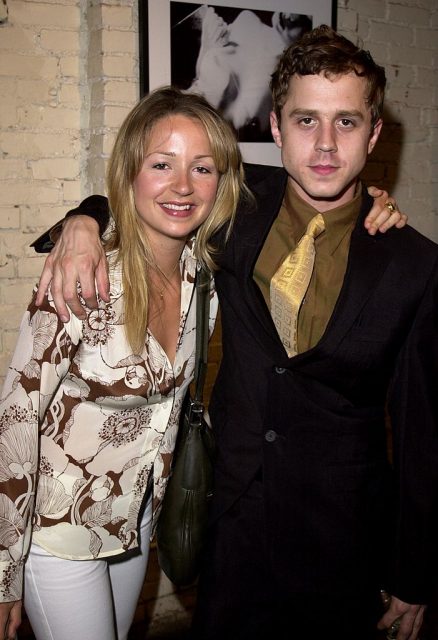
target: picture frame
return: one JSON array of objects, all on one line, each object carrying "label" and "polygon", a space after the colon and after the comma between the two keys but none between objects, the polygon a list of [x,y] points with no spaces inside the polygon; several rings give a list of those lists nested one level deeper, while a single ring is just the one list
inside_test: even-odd
[{"label": "picture frame", "polygon": [[236,131],[244,160],[252,163],[281,165],[280,152],[272,140],[269,128],[269,112],[270,106],[269,79],[279,54],[292,41],[305,31],[321,24],[328,24],[336,29],[337,15],[337,0],[215,0],[211,2],[196,0],[139,0],[139,26],[140,92],[142,96],[160,86],[172,84],[182,89],[201,93],[230,121]]}]

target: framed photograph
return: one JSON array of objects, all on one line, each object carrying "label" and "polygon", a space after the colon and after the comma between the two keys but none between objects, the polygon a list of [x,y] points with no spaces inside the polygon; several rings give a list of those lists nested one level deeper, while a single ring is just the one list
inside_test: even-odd
[{"label": "framed photograph", "polygon": [[211,3],[192,0],[139,0],[140,34],[140,86],[142,95],[160,86],[171,84],[184,90],[200,92],[230,121],[236,131],[245,161],[263,164],[280,165],[280,154],[271,137],[269,119],[271,101],[269,87],[270,76],[283,49],[307,31],[320,24],[328,24],[336,28],[336,0],[215,0]]}]

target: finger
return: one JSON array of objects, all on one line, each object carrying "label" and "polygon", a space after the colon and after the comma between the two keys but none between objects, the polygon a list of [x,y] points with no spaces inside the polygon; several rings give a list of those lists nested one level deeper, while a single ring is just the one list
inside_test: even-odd
[{"label": "finger", "polygon": [[69,310],[80,319],[85,319],[86,312],[79,297],[77,285],[78,277],[76,272],[69,257],[64,257],[59,268],[55,272],[51,287],[51,291],[56,308],[61,319],[64,322],[68,321],[70,315]]},{"label": "finger", "polygon": [[82,320],[86,318],[86,312],[81,300],[79,298],[76,280],[72,282],[66,282],[64,275],[63,282],[64,282],[62,295],[70,311],[78,318]]},{"label": "finger", "polygon": [[38,289],[36,299],[36,305],[39,306],[43,303],[44,298],[47,294],[49,287],[53,277],[52,262],[50,254],[46,259],[42,273],[40,277],[38,285]]},{"label": "finger", "polygon": [[[82,296],[88,308],[94,309],[98,309],[98,304],[96,292],[95,278],[93,273],[89,269],[81,271],[78,279],[80,283],[81,291]],[[79,302],[76,287],[75,288],[75,294],[72,298],[72,302],[76,305],[76,301]],[[73,308],[70,306],[70,302],[68,303],[73,312]],[[75,310],[74,313],[77,315]]]},{"label": "finger", "polygon": [[388,195],[386,191],[378,189],[374,187],[368,187],[368,193],[375,199],[372,207],[365,220],[364,225],[368,230],[371,235],[375,235],[376,232],[383,219],[384,222],[390,214],[385,204],[388,199]]},{"label": "finger", "polygon": [[413,625],[412,620],[406,620],[402,617],[400,624],[395,628],[399,628],[398,629],[397,633],[393,633],[392,635],[389,635],[389,639],[393,637],[396,640],[411,640]]},{"label": "finger", "polygon": [[382,189],[379,188],[374,186],[370,186],[367,188],[368,194],[374,198],[375,198],[379,197],[385,194],[385,198],[386,197],[388,196],[387,192]]},{"label": "finger", "polygon": [[407,216],[406,215],[402,221],[402,215],[398,209],[396,203],[392,199],[388,199],[385,204],[385,205],[374,218],[373,220],[369,221],[369,225],[368,230],[371,235],[374,235],[377,230],[383,233],[399,223],[402,228],[406,223]]},{"label": "finger", "polygon": [[[379,621],[377,627],[382,630],[385,629],[389,629],[395,622],[397,627],[399,626],[403,613],[400,609],[397,602],[392,596],[389,601],[389,605]],[[394,638],[397,636],[394,632]]]},{"label": "finger", "polygon": [[77,294],[73,295],[64,294],[65,301],[71,313],[73,313],[78,319],[82,320],[86,319],[86,312]]},{"label": "finger", "polygon": [[62,322],[68,322],[70,318],[70,314],[65,301],[62,288],[62,274],[57,270],[54,274],[51,284],[51,295],[53,299],[54,304],[58,314]]},{"label": "finger", "polygon": [[[374,228],[380,232],[383,233],[400,222],[401,218],[401,214],[397,210],[393,213],[389,214],[382,212],[376,219],[373,224],[373,228]],[[401,225],[404,226],[404,223]]]},{"label": "finger", "polygon": [[395,224],[396,228],[401,228],[407,224],[408,218],[407,214],[400,213],[400,220]]},{"label": "finger", "polygon": [[382,214],[387,215],[385,216],[391,215],[392,211],[389,211],[387,204],[392,199],[382,196],[380,196],[375,198],[371,209],[367,216],[366,220],[373,222]]},{"label": "finger", "polygon": [[9,632],[7,637],[11,640],[15,640],[18,629],[21,624],[22,619],[21,612],[21,603],[16,603],[12,609],[10,613],[9,622],[7,631]]},{"label": "finger", "polygon": [[394,215],[389,213],[388,209],[384,209],[374,220],[371,221],[371,225],[369,231],[372,229],[375,234],[378,231],[383,232],[385,231],[395,224],[395,223],[399,218],[399,214]]},{"label": "finger", "polygon": [[76,263],[69,255],[62,258],[59,274],[61,284],[61,291],[56,290],[56,294],[63,298],[64,303],[69,307],[70,311],[80,319],[86,319],[86,310],[83,301],[79,298],[78,287],[78,283],[80,283],[81,293],[86,305],[92,308],[97,308],[97,303],[94,279],[88,256],[77,258]]},{"label": "finger", "polygon": [[106,257],[100,261],[95,272],[96,283],[97,289],[100,296],[105,302],[109,302],[110,299],[109,294],[109,286],[108,265]]},{"label": "finger", "polygon": [[423,624],[424,613],[424,609],[421,609],[415,619],[414,622],[411,634],[409,637],[409,640],[417,640],[420,632],[422,628]]}]

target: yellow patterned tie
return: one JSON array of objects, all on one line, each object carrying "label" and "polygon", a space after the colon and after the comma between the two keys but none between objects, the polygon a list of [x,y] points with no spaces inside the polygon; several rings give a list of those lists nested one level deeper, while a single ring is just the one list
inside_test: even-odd
[{"label": "yellow patterned tie", "polygon": [[305,233],[295,248],[286,258],[272,278],[270,286],[271,314],[280,337],[290,358],[297,354],[297,322],[299,310],[309,285],[313,269],[315,257],[315,250],[314,239],[325,230],[324,220],[321,214],[317,214],[309,223]]}]

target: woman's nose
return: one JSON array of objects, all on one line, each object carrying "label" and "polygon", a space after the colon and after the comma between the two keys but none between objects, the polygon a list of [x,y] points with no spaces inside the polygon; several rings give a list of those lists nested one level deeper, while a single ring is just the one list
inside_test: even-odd
[{"label": "woman's nose", "polygon": [[174,191],[178,193],[183,195],[187,195],[193,192],[193,186],[191,176],[189,171],[182,170],[177,172],[174,179],[172,187]]}]

